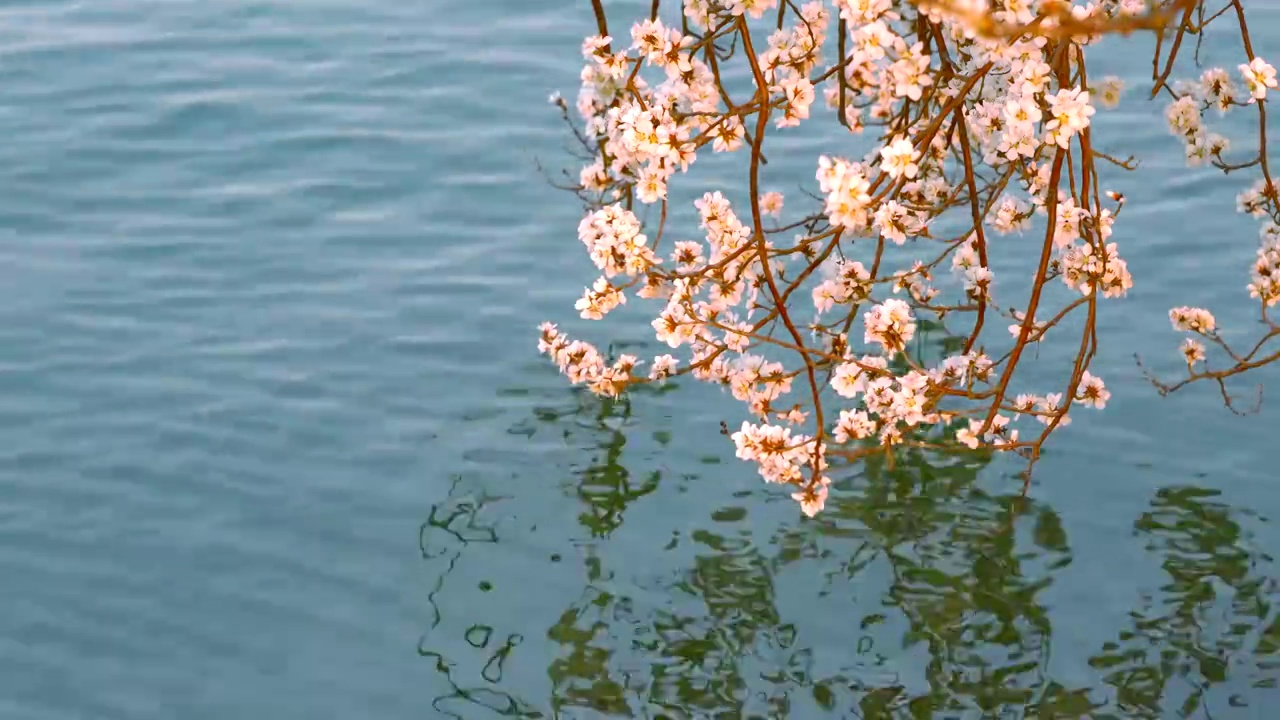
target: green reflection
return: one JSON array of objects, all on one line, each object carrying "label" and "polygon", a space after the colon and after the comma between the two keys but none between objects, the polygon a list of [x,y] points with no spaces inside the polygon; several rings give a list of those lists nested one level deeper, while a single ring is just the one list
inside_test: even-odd
[{"label": "green reflection", "polygon": [[481,513],[498,498],[481,493],[473,496],[460,491],[463,478],[454,476],[447,500],[434,506],[419,531],[419,548],[424,560],[444,560],[445,566],[427,596],[432,620],[430,629],[419,641],[418,655],[433,660],[436,673],[449,687],[449,692],[433,699],[432,708],[438,715],[460,719],[475,717],[478,710],[501,717],[542,718],[543,714],[517,697],[494,686],[502,683],[504,663],[523,639],[519,634],[508,635],[499,643],[491,626],[479,623],[463,629],[461,635],[469,646],[485,654],[486,660],[480,673],[480,684],[464,686],[455,679],[455,666],[444,653],[434,647],[443,623],[437,600],[466,547],[475,543],[492,544],[499,540],[495,527],[484,520]]},{"label": "green reflection", "polygon": [[639,481],[634,480],[625,466],[620,461],[627,441],[622,429],[632,413],[629,397],[615,400],[594,398],[580,393],[579,398],[584,402],[583,412],[593,412],[597,430],[602,437],[596,448],[597,455],[580,474],[574,490],[585,507],[579,518],[580,523],[596,537],[606,537],[621,525],[626,507],[657,489],[661,474],[655,471],[648,473]]},{"label": "green reflection", "polygon": [[[1047,679],[1044,669],[1050,655],[1051,624],[1038,596],[1071,559],[1060,520],[1052,511],[1014,496],[993,497],[974,487],[979,464],[928,465],[923,456],[909,456],[892,471],[876,466],[846,488],[818,524],[793,524],[776,534],[762,549],[745,538],[701,529],[694,534],[701,554],[670,591],[700,599],[699,614],[685,614],[658,607],[631,649],[644,654],[649,670],[643,698],[648,711],[659,707],[675,716],[782,716],[826,710],[839,714],[854,710],[868,717],[933,717],[953,712],[1054,711],[1056,717],[1085,716],[1092,707],[1083,691],[1064,688]],[[860,618],[864,627],[875,628],[889,613],[906,622],[888,647],[925,647],[922,689],[913,692],[895,678],[876,683],[867,679],[886,677],[884,652],[872,652],[880,637],[870,632],[847,654],[864,656],[847,671],[822,676],[812,671],[813,648],[796,646],[795,626],[783,621],[776,604],[775,577],[788,563],[817,562],[833,568],[828,574],[851,580],[874,561],[890,570],[879,609]],[[1020,526],[1027,526],[1034,541],[1021,547],[1016,536]],[[744,674],[744,664],[757,668],[754,678]],[[762,664],[758,655],[767,653],[772,660]],[[599,608],[596,618],[607,615],[608,607]]]},{"label": "green reflection", "polygon": [[1280,618],[1276,614],[1277,578],[1262,573],[1272,558],[1248,546],[1243,529],[1235,518],[1249,515],[1216,500],[1219,492],[1195,487],[1178,487],[1159,490],[1149,509],[1135,524],[1136,533],[1159,558],[1168,578],[1159,595],[1131,613],[1131,623],[1089,661],[1115,690],[1117,711],[1104,717],[1159,717],[1161,708],[1176,709],[1181,717],[1214,714],[1204,707],[1210,690],[1233,679],[1235,689],[1226,700],[1226,706],[1264,708],[1250,702],[1250,690],[1275,688],[1280,677]]},{"label": "green reflection", "polygon": [[[575,470],[567,493],[579,503],[580,547],[582,584],[547,626],[518,626],[526,638],[539,634],[557,649],[552,656],[529,654],[508,636],[485,626],[486,649],[508,673],[485,673],[463,691],[441,652],[433,655],[452,689],[451,702],[463,698],[485,713],[530,717],[668,717],[1059,718],[1256,717],[1263,709],[1256,693],[1274,687],[1280,675],[1280,622],[1272,558],[1252,545],[1245,526],[1258,519],[1219,500],[1213,491],[1183,486],[1159,490],[1134,524],[1135,536],[1168,580],[1131,612],[1130,626],[1114,631],[1091,625],[1081,650],[1081,631],[1053,613],[1052,588],[1087,583],[1099,573],[1074,574],[1072,540],[1060,514],[1048,504],[1020,496],[1021,483],[995,477],[981,457],[945,458],[903,451],[891,466],[872,460],[841,483],[816,521],[801,520],[790,504],[770,514],[759,497],[709,507],[697,527],[676,533],[679,543],[660,530],[645,547],[610,545],[629,508],[679,500],[658,475],[628,472],[641,461],[625,454],[631,407],[579,397],[573,409],[539,411],[541,421],[593,458]],[[432,517],[449,519],[465,543],[505,541],[485,534],[459,509],[479,506],[465,497]],[[482,633],[473,625],[454,627],[445,622],[437,629],[449,636]],[[657,575],[628,568],[666,563]],[[1055,652],[1055,642],[1077,649]],[[653,434],[637,421],[634,432]]]},{"label": "green reflection", "polygon": [[[956,458],[942,465],[919,452],[903,454],[891,469],[875,463],[838,500],[827,534],[858,545],[860,551],[843,570],[850,578],[873,560],[888,568],[889,581],[881,597],[882,615],[906,621],[895,645],[924,649],[921,677],[910,690],[906,684],[875,687],[855,680],[851,686],[859,708],[869,716],[931,717],[961,713],[1037,715],[1052,711],[1054,717],[1082,717],[1092,708],[1084,692],[1054,683],[1046,671],[1052,652],[1052,625],[1040,595],[1053,583],[1056,573],[1071,562],[1071,552],[1059,517],[1053,509],[1017,494],[991,495],[976,485],[982,461]],[[841,683],[846,678],[832,678],[826,684]]]}]

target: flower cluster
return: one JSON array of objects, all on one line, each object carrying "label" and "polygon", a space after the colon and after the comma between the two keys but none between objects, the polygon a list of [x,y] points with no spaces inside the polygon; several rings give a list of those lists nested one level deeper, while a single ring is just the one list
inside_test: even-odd
[{"label": "flower cluster", "polygon": [[[538,347],[571,381],[612,397],[637,384],[684,377],[717,385],[744,405],[749,418],[732,437],[739,458],[755,464],[765,481],[789,485],[804,514],[819,513],[829,495],[831,465],[905,447],[945,450],[984,449],[1021,453],[1033,463],[1050,432],[1070,424],[1073,407],[1103,409],[1112,394],[1091,369],[1096,315],[1134,286],[1114,228],[1125,198],[1100,186],[1103,168],[1127,164],[1100,153],[1093,132],[1098,108],[1116,107],[1124,87],[1117,77],[1089,81],[1085,50],[1104,34],[1163,27],[1163,12],[1192,0],[1071,2],[1019,0],[682,0],[682,22],[663,22],[657,8],[631,25],[629,46],[606,34],[606,17],[596,17],[601,34],[584,39],[577,133],[586,157],[574,189],[589,207],[578,234],[599,274],[574,305],[583,319],[598,320],[633,297],[655,302],[651,325],[656,341],[671,350],[644,364],[632,355],[612,358],[544,323]],[[1190,163],[1262,170],[1259,183],[1239,197],[1239,208],[1266,222],[1248,287],[1265,309],[1280,303],[1280,201],[1262,148],[1256,161],[1227,165],[1230,142],[1206,127],[1204,112],[1254,106],[1262,114],[1276,71],[1250,50],[1237,76],[1215,67],[1191,83],[1156,81],[1174,97],[1164,115]],[[769,137],[826,117],[863,138],[868,153],[816,157],[816,208],[795,208],[765,184]],[[1058,335],[1071,314],[1084,320],[1068,382],[1042,395],[1023,391],[1018,368],[1030,361],[1025,346]],[[677,180],[704,152],[737,154],[749,193],[735,206],[726,190],[682,197]],[[1036,264],[1024,304],[1002,309],[994,299],[1014,293],[1020,279],[1003,275],[998,289],[991,257],[1024,253]],[[1221,343],[1212,314],[1185,306],[1169,313],[1175,327]],[[691,199],[700,231],[667,226],[670,208]],[[1205,361],[1205,346],[1190,337],[1181,349],[1189,369]],[[793,314],[811,301],[815,312],[807,325]],[[930,333],[945,326],[953,342],[930,342]],[[751,92],[726,79],[732,64]],[[1042,239],[991,238],[1042,231]],[[955,277],[936,280],[933,273],[949,264]]]},{"label": "flower cluster", "polygon": [[550,356],[564,374],[574,383],[586,385],[591,391],[604,396],[615,397],[623,391],[631,380],[632,369],[640,362],[636,357],[623,354],[610,365],[601,353],[591,344],[577,340],[571,341],[551,323],[543,323],[540,327],[539,351]]},{"label": "flower cluster", "polygon": [[908,304],[900,299],[890,298],[875,306],[864,315],[865,333],[865,342],[869,344],[878,344],[888,351],[901,351],[914,336],[917,327]]},{"label": "flower cluster", "polygon": [[840,261],[823,269],[834,276],[815,287],[812,292],[813,302],[819,313],[829,311],[837,304],[847,304],[864,300],[869,296],[871,289],[871,274],[860,261]]},{"label": "flower cluster", "polygon": [[840,227],[857,234],[865,232],[869,225],[871,197],[869,193],[871,184],[861,164],[838,158],[834,159],[822,156],[819,160],[817,177],[820,189],[826,196],[825,214],[832,225]]},{"label": "flower cluster", "polygon": [[1277,88],[1276,70],[1261,58],[1253,57],[1249,63],[1239,65],[1239,70],[1242,76],[1246,88],[1250,94],[1249,104],[1266,98],[1267,88]]},{"label": "flower cluster", "polygon": [[1280,304],[1280,226],[1271,224],[1264,231],[1264,242],[1257,252],[1257,256],[1251,272],[1251,281],[1248,287],[1251,297],[1261,300],[1267,308]]},{"label": "flower cluster", "polygon": [[1179,349],[1190,373],[1188,380],[1173,386],[1156,383],[1166,392],[1198,378],[1213,377],[1218,380],[1280,357],[1276,353],[1260,362],[1253,358],[1267,340],[1280,335],[1280,327],[1267,316],[1267,310],[1280,302],[1280,196],[1269,170],[1265,134],[1260,134],[1260,145],[1253,160],[1231,163],[1225,157],[1231,148],[1230,140],[1208,129],[1203,115],[1212,107],[1220,117],[1236,107],[1256,107],[1261,122],[1266,123],[1263,106],[1268,90],[1277,87],[1276,71],[1269,63],[1253,54],[1252,48],[1246,44],[1249,62],[1237,66],[1244,92],[1234,86],[1231,74],[1222,67],[1205,69],[1197,81],[1177,83],[1173,92],[1174,98],[1165,112],[1170,132],[1182,139],[1188,164],[1194,166],[1209,163],[1227,172],[1258,166],[1263,176],[1237,197],[1237,211],[1263,220],[1260,245],[1246,286],[1250,296],[1261,303],[1263,320],[1271,329],[1253,352],[1245,356],[1236,355],[1216,332],[1216,322],[1209,312],[1200,308],[1179,307],[1170,311],[1170,318],[1176,330],[1193,332],[1210,337],[1236,361],[1235,366],[1217,373],[1199,373],[1195,367],[1206,360],[1206,347],[1193,337],[1185,339]]},{"label": "flower cluster", "polygon": [[1175,330],[1193,332],[1205,335],[1213,335],[1216,331],[1216,320],[1210,312],[1201,308],[1183,306],[1171,309],[1169,313],[1170,320]]},{"label": "flower cluster", "polygon": [[605,278],[612,278],[620,274],[632,277],[643,273],[659,261],[647,244],[647,238],[641,231],[641,224],[631,211],[615,203],[591,213],[579,223],[578,236],[587,249],[588,254],[599,270],[603,271]]}]

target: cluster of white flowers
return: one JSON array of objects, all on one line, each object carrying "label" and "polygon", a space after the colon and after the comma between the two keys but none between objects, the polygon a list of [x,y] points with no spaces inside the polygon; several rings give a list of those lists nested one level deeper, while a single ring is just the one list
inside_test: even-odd
[{"label": "cluster of white flowers", "polygon": [[1251,297],[1260,299],[1268,308],[1280,304],[1280,226],[1269,222],[1263,231],[1263,241],[1251,271],[1251,282],[1248,287]]},{"label": "cluster of white flowers", "polygon": [[880,168],[891,178],[904,177],[908,179],[915,179],[919,169],[916,163],[919,155],[911,141],[906,138],[897,137],[880,150],[882,160]]},{"label": "cluster of white flowers", "polygon": [[1255,57],[1247,64],[1241,64],[1238,68],[1242,76],[1246,88],[1250,94],[1250,103],[1265,99],[1268,88],[1277,88],[1276,70],[1261,58]]},{"label": "cluster of white flowers", "polygon": [[801,21],[790,28],[777,29],[769,38],[768,49],[760,54],[758,61],[764,77],[771,83],[770,92],[782,98],[781,113],[774,122],[777,128],[797,126],[810,117],[810,108],[816,98],[815,88],[809,77],[811,72],[821,60],[820,52],[826,38],[829,14],[819,1],[807,3],[801,10]]},{"label": "cluster of white flowers", "polygon": [[1069,286],[1077,290],[1083,295],[1090,295],[1096,287],[1104,297],[1110,298],[1124,295],[1133,283],[1124,260],[1119,257],[1116,243],[1108,243],[1103,252],[1096,251],[1093,246],[1088,244],[1070,245],[1064,248],[1061,257],[1063,281]]},{"label": "cluster of white flowers", "polygon": [[1109,109],[1113,109],[1119,105],[1124,86],[1123,80],[1115,76],[1106,76],[1101,82],[1097,89],[1097,95],[1099,103],[1104,107]]},{"label": "cluster of white flowers", "polygon": [[[934,84],[931,57],[923,52],[924,43],[909,43],[890,26],[901,18],[892,8],[892,0],[833,0],[840,16],[847,24],[850,50],[844,59],[843,71],[845,78],[843,89],[845,108],[844,122],[853,132],[860,132],[864,127],[860,100],[870,99],[870,117],[883,120],[892,114],[896,102],[902,99],[919,101],[926,89]],[[841,87],[831,86],[824,92],[828,107],[839,108],[843,92]]]},{"label": "cluster of white flowers", "polygon": [[982,264],[980,254],[977,248],[978,239],[976,233],[971,235],[958,248],[952,256],[952,270],[962,277],[966,295],[975,300],[990,302],[995,273],[987,266]]},{"label": "cluster of white flowers", "polygon": [[[1013,342],[1040,342],[1056,322],[1038,303],[1040,285],[1057,276],[1077,295],[1069,309],[1123,296],[1134,284],[1112,231],[1124,199],[1111,191],[1099,200],[1093,121],[1097,108],[1117,106],[1124,86],[1115,76],[1088,83],[1083,53],[1106,22],[1149,12],[1147,0],[1074,1],[1065,17],[1059,4],[1025,0],[809,0],[683,0],[683,24],[645,17],[632,24],[627,48],[606,34],[585,38],[577,108],[585,127],[580,139],[591,158],[580,170],[578,192],[593,208],[579,224],[579,236],[600,274],[575,305],[583,319],[600,319],[634,295],[661,304],[651,323],[657,341],[684,355],[656,355],[645,374],[633,355],[609,361],[596,348],[543,324],[539,347],[571,381],[611,397],[635,384],[684,375],[724,387],[752,416],[733,437],[738,457],[756,464],[766,481],[789,484],[806,515],[820,512],[828,495],[828,457],[859,458],[858,449],[902,445],[1037,450],[1050,430],[1068,425],[1072,406],[1105,408],[1111,394],[1087,366],[1092,353],[1080,352],[1072,385],[1061,392],[1006,394],[1020,352],[988,356],[978,338],[988,313],[1010,317]],[[848,131],[879,131],[874,149],[858,160],[822,154],[815,173],[822,210],[788,226],[764,222],[782,216],[784,196],[759,190],[765,153],[753,128],[790,128],[812,120],[818,93]],[[1243,95],[1223,69],[1206,70],[1196,83],[1175,85],[1166,116],[1170,130],[1184,141],[1188,163],[1222,163],[1230,143],[1205,127],[1204,112],[1260,104],[1277,85],[1275,69],[1251,54],[1239,70]],[[673,182],[707,146],[714,153],[750,148],[751,212],[740,217],[723,192],[706,192],[694,201],[703,237],[694,240],[666,226]],[[1038,215],[1048,220],[1036,293],[1025,308],[997,309],[989,240],[1031,228]],[[1240,197],[1240,210],[1268,220],[1248,290],[1267,307],[1280,303],[1280,199],[1265,179]],[[977,318],[963,351],[928,360],[917,337],[930,320],[966,315]],[[1218,340],[1213,315],[1196,308],[1175,308],[1169,315],[1175,327]],[[756,95],[747,98],[721,80],[729,59],[748,64]],[[931,281],[949,254],[961,293],[953,305]],[[796,298],[812,298],[811,346],[787,311]],[[810,393],[814,412],[779,404],[801,385]],[[937,259],[898,263],[908,241],[912,249],[938,247]],[[644,233],[635,205],[659,206],[657,226]],[[1181,349],[1189,367],[1204,361],[1204,346],[1189,338]],[[761,350],[769,346],[798,354],[800,368]],[[1025,418],[1046,428],[1020,436],[1018,423]],[[794,243],[776,242],[779,233],[802,228]],[[861,348],[850,335],[860,313],[863,326]],[[750,26],[757,20],[768,39],[758,45]],[[1002,254],[1026,241],[1001,238]],[[836,43],[843,54],[830,62],[822,57]],[[956,216],[971,223],[949,237]],[[841,406],[822,410],[833,391]],[[659,252],[665,232],[678,238]]]},{"label": "cluster of white flowers", "polygon": [[1205,348],[1203,344],[1193,338],[1185,338],[1180,348],[1180,350],[1188,366],[1191,367],[1199,363],[1204,362],[1206,355]]},{"label": "cluster of white flowers", "polygon": [[[1176,86],[1175,98],[1165,111],[1170,131],[1183,140],[1188,164],[1193,166],[1211,162],[1224,169],[1238,169],[1257,164],[1263,168],[1263,177],[1237,197],[1237,211],[1265,220],[1261,232],[1261,243],[1246,286],[1250,296],[1268,308],[1280,303],[1280,222],[1280,195],[1271,182],[1263,146],[1254,162],[1231,165],[1223,157],[1231,148],[1228,139],[1207,129],[1204,119],[1204,111],[1214,107],[1220,116],[1235,107],[1248,107],[1266,99],[1268,90],[1277,88],[1276,69],[1264,60],[1251,54],[1250,61],[1237,67],[1244,87],[1243,95],[1234,85],[1231,74],[1221,67],[1204,70],[1197,82],[1183,82]],[[1215,320],[1209,312],[1198,308],[1181,307],[1170,310],[1170,317],[1175,329],[1212,336],[1216,333]],[[1205,346],[1193,338],[1186,338],[1179,349],[1189,368],[1205,361]]]},{"label": "cluster of white flowers", "polygon": [[647,245],[647,238],[641,231],[641,224],[633,213],[619,204],[613,204],[591,213],[580,222],[578,230],[579,237],[586,247],[590,258],[608,279],[620,274],[635,277],[659,261]]},{"label": "cluster of white flowers", "polygon": [[[1237,210],[1257,218],[1263,218],[1268,216],[1276,201],[1277,195],[1276,189],[1268,185],[1265,179],[1257,181],[1252,187],[1237,196]],[[1267,232],[1264,226],[1263,235],[1264,242],[1267,238]]]},{"label": "cluster of white flowers", "polygon": [[1007,234],[1025,229],[1028,225],[1031,212],[1031,208],[1019,198],[1011,196],[1005,196],[997,207],[993,217],[990,221],[992,228],[1001,234]]},{"label": "cluster of white flowers", "polygon": [[[759,464],[759,473],[766,481],[805,486],[804,474],[807,469],[816,467],[819,474],[829,466],[818,448],[822,447],[811,437],[793,432],[789,427],[768,424],[756,425],[743,421],[740,430],[732,435],[738,458]],[[830,478],[821,474],[819,480],[810,487],[793,495],[801,503],[803,512],[812,517],[823,508],[828,492]]]},{"label": "cluster of white flowers", "polygon": [[894,298],[890,298],[872,308],[864,315],[865,335],[865,342],[878,344],[888,351],[900,351],[911,341],[915,334],[917,326],[909,305],[904,301]]},{"label": "cluster of white flowers", "polygon": [[984,85],[967,114],[969,129],[983,145],[983,162],[992,165],[1035,159],[1042,145],[1051,145],[1066,149],[1074,136],[1088,127],[1096,110],[1090,103],[1090,93],[1082,88],[1064,88],[1055,93],[1048,92],[1053,73],[1042,52],[1043,38],[1017,41],[1006,48],[991,50],[987,60],[999,66],[1001,73],[992,75],[990,86]]},{"label": "cluster of white flowers", "polygon": [[618,306],[626,302],[626,297],[619,288],[612,286],[607,279],[602,277],[597,279],[591,287],[586,289],[582,298],[575,303],[575,307],[584,319],[600,320],[606,314]]},{"label": "cluster of white flowers", "polygon": [[956,435],[957,441],[972,449],[976,449],[982,444],[989,444],[997,448],[1017,442],[1019,431],[1010,427],[1011,417],[997,413],[993,418],[986,432],[982,431],[984,421],[976,419],[970,419],[967,426],[960,429]]},{"label": "cluster of white flowers", "polygon": [[1230,149],[1230,142],[1226,137],[1209,131],[1204,121],[1203,112],[1210,107],[1216,108],[1221,115],[1237,103],[1236,91],[1228,74],[1220,68],[1211,68],[1203,72],[1198,82],[1179,84],[1180,95],[1167,108],[1165,113],[1170,132],[1182,139],[1187,163],[1191,166],[1197,166],[1213,159],[1219,158]]},{"label": "cluster of white flowers", "polygon": [[1204,335],[1213,335],[1216,331],[1216,321],[1213,315],[1207,310],[1200,308],[1182,306],[1170,310],[1169,315],[1170,320],[1175,330],[1193,332]]},{"label": "cluster of white flowers", "polygon": [[1055,94],[1045,96],[1049,106],[1049,120],[1045,126],[1046,131],[1045,142],[1055,144],[1064,149],[1068,147],[1072,137],[1087,127],[1095,110],[1089,103],[1089,92],[1078,88],[1066,88]]},{"label": "cluster of white flowers", "polygon": [[614,397],[620,394],[631,381],[632,371],[639,362],[638,358],[625,354],[616,359],[612,365],[608,364],[603,355],[591,344],[580,340],[570,340],[551,323],[543,323],[540,327],[539,352],[550,356],[564,374],[574,383],[586,385],[591,391],[604,396]]},{"label": "cluster of white flowers", "polygon": [[871,278],[870,272],[858,261],[839,260],[832,265],[825,266],[823,270],[834,276],[819,284],[812,292],[813,302],[819,313],[829,311],[837,304],[845,304],[862,301],[869,296],[871,288],[870,282]]},{"label": "cluster of white flowers", "polygon": [[870,183],[861,164],[843,159],[823,156],[819,160],[817,178],[821,192],[826,194],[825,212],[832,225],[844,228],[856,234],[864,233],[869,225]]},{"label": "cluster of white flowers", "polygon": [[[1183,306],[1174,308],[1169,311],[1169,318],[1174,330],[1195,333],[1202,336],[1216,339],[1217,323],[1212,313],[1202,308]],[[1179,350],[1189,369],[1193,369],[1195,365],[1204,362],[1206,358],[1206,350],[1204,344],[1194,338],[1184,338]]]},{"label": "cluster of white flowers", "polygon": [[[1095,213],[1077,205],[1073,198],[1060,193],[1057,205],[1053,241],[1057,248],[1063,283],[1087,297],[1097,289],[1105,298],[1121,297],[1134,285],[1126,263],[1119,255],[1117,243],[1107,241],[1111,236],[1115,216],[1107,207]],[[1096,239],[1087,238],[1084,229],[1086,224],[1092,226]]]}]

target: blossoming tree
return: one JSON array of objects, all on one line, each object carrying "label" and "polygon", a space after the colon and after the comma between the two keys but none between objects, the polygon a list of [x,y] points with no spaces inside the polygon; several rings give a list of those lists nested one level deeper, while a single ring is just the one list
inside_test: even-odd
[{"label": "blossoming tree", "polygon": [[[1168,128],[1184,142],[1187,162],[1256,173],[1256,185],[1239,197],[1239,209],[1261,219],[1261,244],[1246,287],[1261,309],[1264,332],[1251,348],[1234,348],[1219,335],[1213,315],[1201,308],[1177,307],[1168,313],[1175,329],[1189,333],[1181,348],[1188,374],[1177,382],[1152,381],[1166,394],[1196,380],[1216,383],[1230,406],[1224,379],[1279,359],[1280,326],[1267,315],[1280,300],[1280,203],[1266,154],[1266,98],[1277,85],[1275,69],[1254,53],[1241,0],[1215,7],[1201,0],[1103,0],[1086,4],[1042,0],[683,0],[678,23],[662,20],[660,0],[629,26],[629,38],[613,36],[601,0],[592,0],[599,34],[586,38],[575,133],[590,157],[572,188],[589,207],[577,233],[599,273],[575,306],[583,318],[599,320],[631,298],[653,302],[655,337],[678,354],[610,357],[546,322],[538,345],[571,381],[610,397],[637,385],[683,375],[727,387],[751,417],[732,436],[738,458],[756,463],[765,481],[788,484],[806,515],[820,512],[827,494],[829,465],[905,447],[1014,451],[1034,465],[1046,440],[1076,406],[1103,409],[1111,393],[1092,371],[1099,308],[1130,290],[1132,279],[1112,231],[1125,199],[1101,185],[1104,166],[1132,166],[1099,150],[1091,126],[1096,106],[1115,106],[1122,86],[1117,77],[1090,78],[1087,49],[1106,34],[1155,33],[1152,96],[1168,99]],[[784,197],[760,188],[768,142],[777,130],[828,119],[864,139],[871,152],[856,160],[835,153],[816,158],[814,206],[781,223]],[[750,193],[736,208],[720,191],[696,199],[701,240],[668,240],[668,194],[702,153],[743,153]],[[1043,226],[1032,277],[1014,306],[997,304],[992,258],[1005,251],[998,237]],[[1242,51],[1236,69],[1211,68],[1185,80],[1171,79],[1179,53],[1213,23],[1235,23]],[[1072,333],[1077,352],[1060,386],[1023,393],[1014,379],[1028,349],[1047,337]],[[1228,139],[1208,129],[1208,110],[1257,113],[1258,145],[1245,159],[1232,156]],[[923,322],[942,323],[961,340],[948,352],[932,352],[914,340]],[[726,79],[735,66],[749,79],[743,92]],[[1014,294],[1018,279],[1002,280],[1001,301]],[[553,95],[568,119],[569,104]],[[830,112],[812,108],[820,96]]]}]

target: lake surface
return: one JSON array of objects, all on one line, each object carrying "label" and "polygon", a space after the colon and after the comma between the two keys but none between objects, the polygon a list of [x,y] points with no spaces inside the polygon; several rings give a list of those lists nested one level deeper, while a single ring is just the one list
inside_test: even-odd
[{"label": "lake surface", "polygon": [[[1280,585],[1275,404],[1246,419],[1229,414],[1207,386],[1159,399],[1132,361],[1134,350],[1173,372],[1177,341],[1164,316],[1171,304],[1206,304],[1229,326],[1248,331],[1254,311],[1243,290],[1257,228],[1231,211],[1243,181],[1184,168],[1158,108],[1141,102],[1149,46],[1103,59],[1132,83],[1121,110],[1101,118],[1146,164],[1112,185],[1131,197],[1116,234],[1138,284],[1128,299],[1104,306],[1097,369],[1115,393],[1106,412],[1082,412],[1052,442],[1025,501],[1010,464],[914,457],[840,478],[825,514],[805,521],[792,501],[735,460],[718,422],[742,420],[734,401],[698,386],[605,403],[572,390],[535,351],[535,324],[545,319],[654,354],[644,319],[585,327],[571,309],[592,271],[575,236],[580,207],[537,172],[569,165],[567,132],[545,100],[551,90],[576,93],[579,39],[594,30],[587,2],[47,0],[0,5],[0,537],[0,717],[15,719],[653,717],[1265,717],[1280,698]],[[793,183],[809,180],[820,145],[795,145]],[[1253,27],[1260,54],[1280,45],[1273,14]],[[1280,386],[1274,368],[1240,385]]]}]

